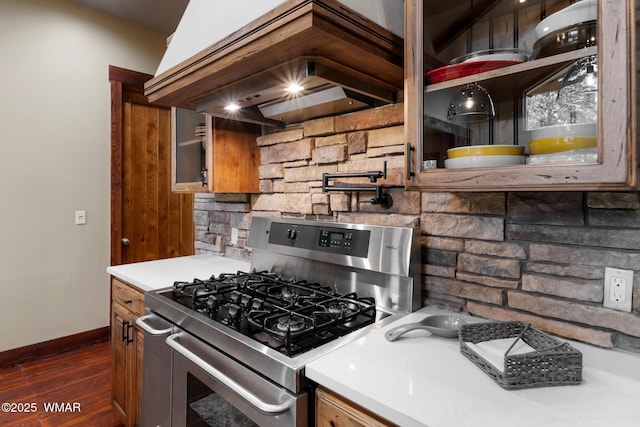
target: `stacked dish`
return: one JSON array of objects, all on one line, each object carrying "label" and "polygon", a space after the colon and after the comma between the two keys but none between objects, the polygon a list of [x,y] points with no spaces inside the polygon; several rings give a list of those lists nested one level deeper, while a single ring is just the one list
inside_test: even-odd
[{"label": "stacked dish", "polygon": [[471,145],[473,146],[458,147],[447,150],[448,158],[444,160],[445,168],[454,169],[459,168],[490,167],[516,165],[524,164],[524,147],[512,145]]},{"label": "stacked dish", "polygon": [[532,155],[555,153],[582,149],[593,148],[597,146],[597,124],[571,124],[548,126],[530,131],[531,137],[529,144],[529,150]]},{"label": "stacked dish", "polygon": [[532,56],[532,52],[520,49],[504,48],[498,48],[473,52],[456,58],[450,61],[450,65],[431,70],[426,73],[426,79],[429,84],[437,83],[484,72],[528,61]]},{"label": "stacked dish", "polygon": [[456,58],[450,61],[450,64],[466,63],[486,61],[503,61],[526,62],[531,58],[532,54],[530,51],[513,48],[496,48],[492,49],[476,51]]}]

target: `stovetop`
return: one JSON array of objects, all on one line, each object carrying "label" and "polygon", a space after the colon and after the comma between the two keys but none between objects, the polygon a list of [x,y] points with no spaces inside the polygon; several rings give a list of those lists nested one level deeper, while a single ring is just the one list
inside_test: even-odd
[{"label": "stovetop", "polygon": [[265,345],[287,356],[295,356],[372,323],[376,320],[376,309],[374,298],[359,297],[356,293],[340,294],[330,287],[317,283],[283,277],[274,273],[254,271],[250,273],[240,272],[186,282],[175,282],[171,290],[161,294],[168,298]]}]

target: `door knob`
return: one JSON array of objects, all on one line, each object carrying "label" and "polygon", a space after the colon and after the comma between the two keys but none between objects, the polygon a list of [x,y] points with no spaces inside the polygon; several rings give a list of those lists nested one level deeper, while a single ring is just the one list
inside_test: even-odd
[{"label": "door knob", "polygon": [[130,241],[127,237],[121,239],[121,242],[123,246],[128,246],[130,242]]}]

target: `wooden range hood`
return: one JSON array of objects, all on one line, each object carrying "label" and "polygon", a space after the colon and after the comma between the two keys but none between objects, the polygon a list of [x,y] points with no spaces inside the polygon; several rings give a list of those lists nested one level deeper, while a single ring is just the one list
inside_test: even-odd
[{"label": "wooden range hood", "polygon": [[[385,28],[355,12],[336,0],[289,0],[197,54],[149,80],[145,85],[145,94],[150,102],[209,113],[215,116],[263,124],[280,126],[285,124],[385,103],[395,103],[403,87],[403,39]],[[257,105],[273,105],[284,99],[282,93],[285,75],[293,73],[306,79],[305,90],[342,89],[347,98],[319,107],[307,106],[301,111],[266,117]],[[223,101],[233,101],[245,107],[231,114],[222,108]]]}]

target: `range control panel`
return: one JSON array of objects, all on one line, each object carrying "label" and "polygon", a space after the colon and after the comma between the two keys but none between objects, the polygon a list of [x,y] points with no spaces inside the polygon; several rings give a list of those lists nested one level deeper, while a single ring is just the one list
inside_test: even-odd
[{"label": "range control panel", "polygon": [[340,232],[321,229],[320,236],[319,245],[325,247],[334,247],[338,248],[342,247],[347,248],[351,248],[353,243],[353,231],[340,231]]},{"label": "range control panel", "polygon": [[269,234],[269,243],[283,245],[312,250],[362,257],[367,257],[370,235],[370,231],[356,229],[333,227],[272,222]]}]

